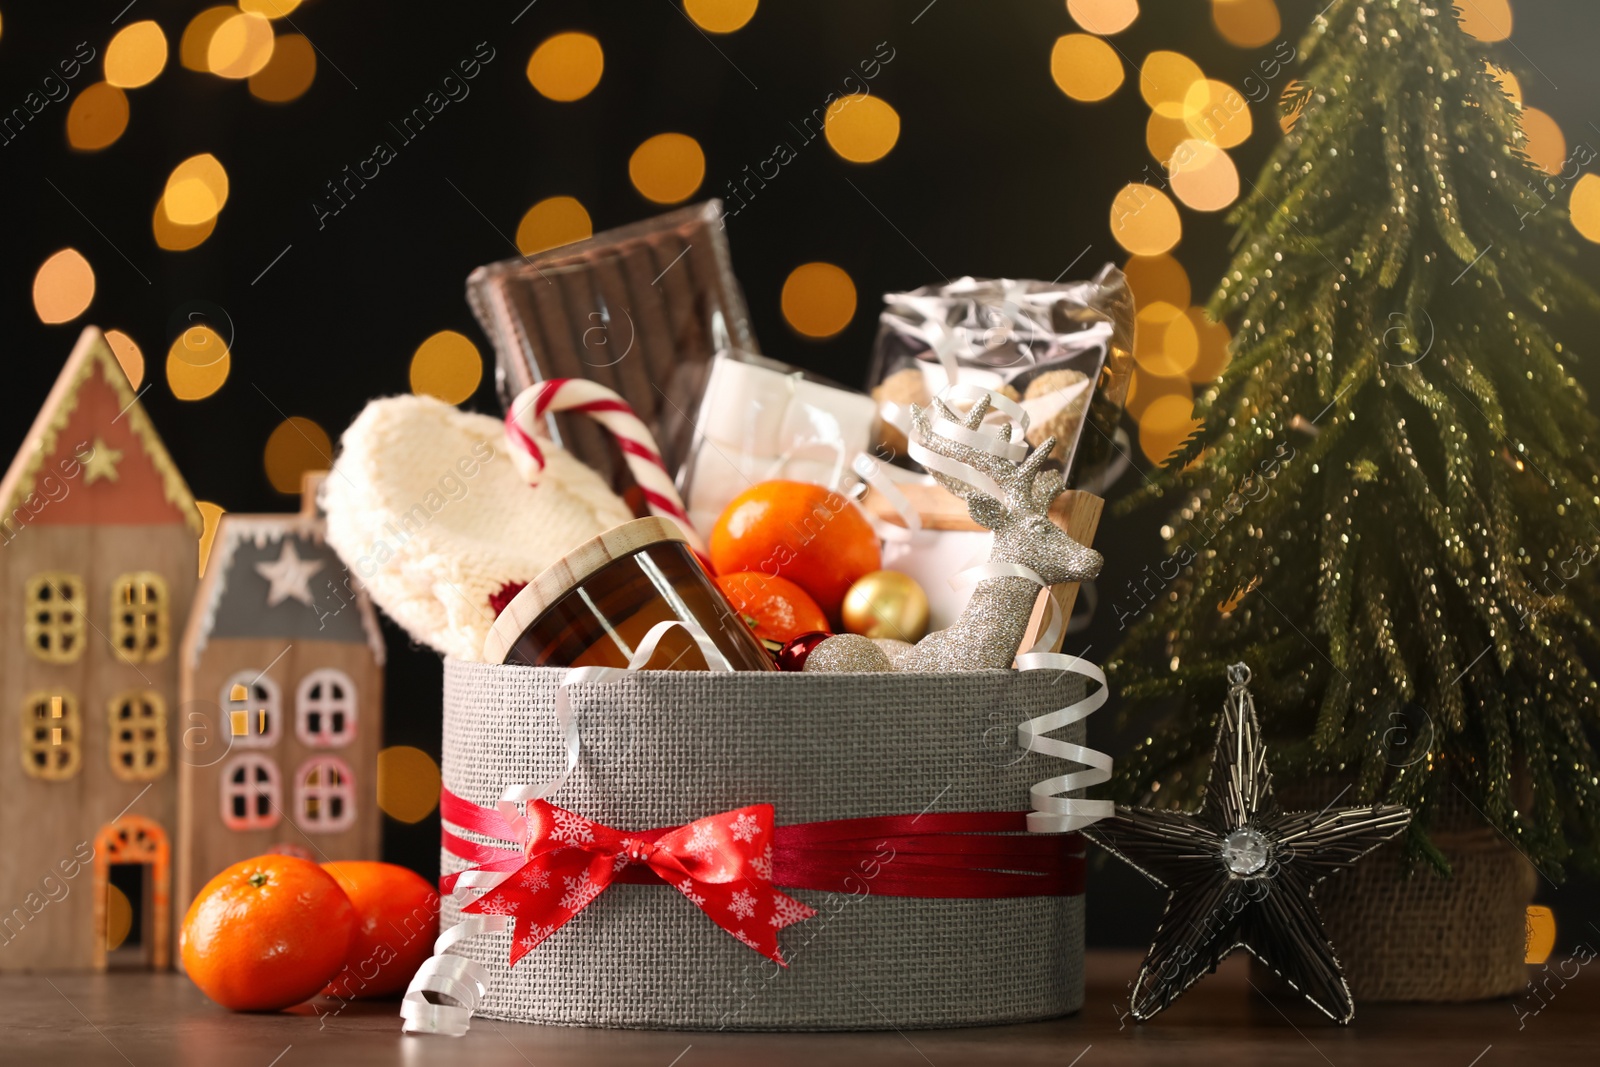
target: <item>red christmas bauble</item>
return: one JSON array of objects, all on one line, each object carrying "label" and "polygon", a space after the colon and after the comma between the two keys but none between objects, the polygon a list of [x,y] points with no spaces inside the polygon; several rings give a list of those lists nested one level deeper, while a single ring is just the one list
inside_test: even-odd
[{"label": "red christmas bauble", "polygon": [[779,669],[786,672],[802,672],[805,661],[818,644],[832,635],[823,631],[816,631],[800,635],[785,643],[776,655],[776,659]]}]

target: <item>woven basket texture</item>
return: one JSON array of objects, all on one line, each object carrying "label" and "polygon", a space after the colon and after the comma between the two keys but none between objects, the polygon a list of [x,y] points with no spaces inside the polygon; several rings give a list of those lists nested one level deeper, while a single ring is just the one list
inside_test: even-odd
[{"label": "woven basket texture", "polygon": [[[815,1030],[947,1027],[1041,1020],[1082,1007],[1083,897],[947,901],[874,896],[866,876],[858,893],[792,892],[820,913],[780,935],[790,965],[783,969],[738,943],[676,893],[651,885],[615,885],[510,971],[508,934],[481,935],[455,950],[489,965],[495,979],[479,1014],[493,1018],[552,1024],[672,1029]],[[1017,724],[1083,698],[1082,678],[1050,671],[956,674],[799,674],[643,672],[608,685],[574,685],[569,691],[583,742],[579,765],[550,801],[622,830],[669,826],[752,803],[772,802],[778,824],[927,812],[1025,810],[1030,785],[1071,767],[1016,747]],[[446,788],[477,804],[491,807],[507,784],[548,780],[565,764],[552,702],[565,671],[446,661],[442,774]],[[1082,722],[1051,735],[1083,743]],[[445,901],[445,927],[462,918],[457,903]],[[444,853],[446,874],[468,865]]]}]

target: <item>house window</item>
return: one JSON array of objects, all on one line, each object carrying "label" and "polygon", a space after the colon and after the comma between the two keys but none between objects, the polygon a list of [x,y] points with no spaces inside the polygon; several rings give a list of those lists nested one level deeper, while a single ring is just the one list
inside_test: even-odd
[{"label": "house window", "polygon": [[72,695],[37,691],[25,697],[21,710],[21,757],[26,772],[33,777],[49,780],[67,780],[77,773],[81,760],[81,733],[76,699]]},{"label": "house window", "polygon": [[296,732],[301,742],[310,747],[322,748],[344,746],[353,739],[356,727],[357,697],[354,685],[348,675],[336,669],[320,669],[307,674],[302,680],[298,689],[296,707]]},{"label": "house window", "polygon": [[168,756],[165,702],[158,693],[149,690],[124,692],[114,697],[109,706],[109,737],[108,752],[112,771],[118,778],[128,781],[145,781],[157,778],[167,770]]},{"label": "house window", "polygon": [[119,658],[126,663],[156,662],[167,654],[169,641],[169,622],[168,591],[165,581],[154,572],[142,571],[122,575],[113,583],[111,593],[111,641]]},{"label": "house window", "polygon": [[272,745],[277,739],[280,710],[280,695],[276,683],[262,671],[244,670],[234,674],[223,685],[219,701],[227,714],[232,744],[244,747],[262,747]]},{"label": "house window", "polygon": [[307,762],[300,770],[296,790],[296,807],[303,829],[309,832],[336,832],[348,828],[355,820],[354,786],[349,767],[341,760],[331,757],[318,757]]},{"label": "house window", "polygon": [[265,829],[275,826],[279,820],[280,786],[277,766],[261,754],[247,753],[235,757],[225,766],[222,781],[222,820],[228,828],[237,831]]},{"label": "house window", "polygon": [[72,663],[80,659],[85,641],[85,619],[82,609],[84,594],[81,576],[62,572],[45,572],[30,578],[25,590],[25,639],[32,654],[39,659],[53,663]]}]

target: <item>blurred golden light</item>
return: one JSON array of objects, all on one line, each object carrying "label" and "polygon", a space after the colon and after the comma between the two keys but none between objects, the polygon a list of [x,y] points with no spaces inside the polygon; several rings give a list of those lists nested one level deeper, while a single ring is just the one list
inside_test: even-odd
[{"label": "blurred golden light", "polygon": [[1198,359],[1199,341],[1195,327],[1180,306],[1157,300],[1137,312],[1134,354],[1138,366],[1147,373],[1159,377],[1185,376]]},{"label": "blurred golden light", "polygon": [[[1279,127],[1285,133],[1290,132],[1298,121],[1311,97],[1300,95],[1305,87],[1299,79],[1292,79],[1285,86],[1278,99]],[[1299,97],[1298,103],[1289,111],[1284,110],[1285,104],[1293,97]]]},{"label": "blurred golden light", "polygon": [[1113,94],[1123,83],[1125,75],[1121,60],[1114,49],[1100,38],[1084,34],[1069,34],[1058,38],[1051,52],[1051,76],[1060,90],[1072,99],[1088,102],[1103,100]]},{"label": "blurred golden light", "polygon": [[110,952],[116,950],[124,943],[132,928],[133,918],[133,909],[128,897],[120,888],[108,881],[105,886],[106,896],[104,910],[106,924],[105,933],[105,951]]},{"label": "blurred golden light", "polygon": [[1520,115],[1520,122],[1527,139],[1522,150],[1534,164],[1548,174],[1555,175],[1561,173],[1565,162],[1567,148],[1564,134],[1552,116],[1538,108],[1524,107]]},{"label": "blurred golden light", "polygon": [[599,84],[604,68],[603,50],[598,40],[588,33],[566,32],[547,37],[531,54],[526,70],[527,79],[541,95],[555,101],[570,102],[586,97]]},{"label": "blurred golden light", "polygon": [[733,32],[743,27],[754,15],[758,6],[758,0],[684,0],[684,11],[696,25],[709,32],[725,34]]},{"label": "blurred golden light", "polygon": [[237,12],[228,17],[211,35],[207,50],[206,64],[210,72],[225,78],[240,80],[247,78],[263,69],[271,59],[276,43],[271,23],[260,14]]},{"label": "blurred golden light", "polygon": [[1187,206],[1196,211],[1217,211],[1228,206],[1239,196],[1240,182],[1238,172],[1228,153],[1214,145],[1201,140],[1190,140],[1182,143],[1174,153],[1169,165],[1170,183],[1173,193]]},{"label": "blurred golden light", "polygon": [[1555,945],[1557,927],[1553,911],[1549,907],[1540,905],[1529,905],[1526,910],[1525,923],[1526,936],[1525,945],[1525,964],[1535,966],[1543,965],[1549,957]]},{"label": "blurred golden light", "polygon": [[528,255],[589,237],[593,234],[591,218],[581,202],[571,196],[553,196],[537,202],[524,214],[517,228],[516,245],[521,253]]},{"label": "blurred golden light", "polygon": [[1243,96],[1227,83],[1212,78],[1192,83],[1184,99],[1185,122],[1191,136],[1223,148],[1235,147],[1248,139],[1253,130],[1253,122],[1248,103]]},{"label": "blurred golden light", "polygon": [[867,94],[849,94],[836,99],[827,109],[824,124],[826,140],[838,155],[851,162],[870,163],[882,158],[894,147],[900,133],[900,118],[894,108],[879,97]]},{"label": "blurred golden light", "polygon": [[281,18],[293,12],[299,5],[302,0],[239,0],[238,9],[248,13],[257,14],[269,19]]},{"label": "blurred golden light", "polygon": [[297,495],[301,492],[304,474],[308,471],[329,470],[332,464],[332,442],[324,429],[310,418],[292,416],[280,423],[269,436],[263,455],[264,466],[268,479],[277,491],[284,494]]},{"label": "blurred golden light", "polygon": [[221,517],[227,510],[213,502],[196,500],[196,507],[202,519],[202,532],[199,539],[199,553],[198,566],[199,576],[204,577],[206,564],[220,524]]},{"label": "blurred golden light", "polygon": [[1067,9],[1072,18],[1084,29],[1091,33],[1099,35],[1113,35],[1125,29],[1135,21],[1140,12],[1138,0],[1067,0]]},{"label": "blurred golden light", "polygon": [[225,170],[215,156],[209,153],[203,153],[187,158],[176,166],[169,177],[162,197],[167,218],[176,225],[189,227],[198,226],[215,217],[225,204],[229,193],[229,181]]},{"label": "blurred golden light", "polygon": [[142,20],[128,25],[116,33],[107,46],[104,61],[105,81],[121,88],[137,88],[152,82],[165,67],[168,56],[168,43],[159,25],[154,20]]},{"label": "blurred golden light", "polygon": [[203,243],[215,229],[218,216],[214,214],[198,225],[186,226],[173,222],[167,213],[165,198],[158,201],[152,217],[152,228],[156,242],[161,249],[172,251],[187,251]]},{"label": "blurred golden light", "polygon": [[1153,463],[1159,464],[1165,461],[1190,435],[1201,424],[1192,418],[1193,402],[1178,395],[1164,395],[1156,398],[1149,403],[1139,421],[1139,443],[1144,455]]},{"label": "blurred golden light", "polygon": [[1600,243],[1600,176],[1591,173],[1583,175],[1574,186],[1570,200],[1569,211],[1572,224],[1583,237],[1592,242]]},{"label": "blurred golden light", "polygon": [[1198,384],[1210,383],[1219,377],[1229,361],[1228,347],[1231,341],[1231,333],[1225,324],[1212,321],[1202,307],[1189,307],[1185,314],[1195,329],[1198,340],[1198,357],[1186,373],[1190,380]]},{"label": "blurred golden light", "polygon": [[1504,40],[1511,35],[1513,23],[1512,13],[1508,0],[1459,0],[1456,6],[1456,14],[1462,28],[1468,34],[1484,42],[1494,42]]},{"label": "blurred golden light", "polygon": [[1143,98],[1157,113],[1166,117],[1181,119],[1185,117],[1185,102],[1190,88],[1195,82],[1204,80],[1203,72],[1193,60],[1177,52],[1158,50],[1148,54],[1140,70],[1140,91]]},{"label": "blurred golden light", "polygon": [[411,746],[388,746],[377,754],[377,797],[379,808],[391,817],[404,823],[416,823],[427,817],[439,803],[441,778],[439,766],[427,752]]},{"label": "blurred golden light", "polygon": [[1212,0],[1212,19],[1219,33],[1229,43],[1242,48],[1258,47],[1271,41],[1281,31],[1281,19],[1275,0]]},{"label": "blurred golden light", "polygon": [[1193,385],[1187,377],[1163,377],[1152,375],[1140,368],[1136,367],[1125,402],[1126,409],[1133,418],[1139,419],[1151,403],[1162,396],[1177,396],[1188,402],[1193,400]]},{"label": "blurred golden light", "polygon": [[64,323],[75,319],[86,311],[93,299],[96,287],[96,280],[90,264],[76,249],[68,247],[51,254],[39,267],[33,283],[33,300],[36,311],[41,321],[48,324]]},{"label": "blurred golden light", "polygon": [[1130,183],[1117,193],[1110,208],[1110,224],[1113,237],[1125,250],[1138,255],[1157,255],[1169,251],[1181,239],[1182,229],[1176,206],[1166,194],[1146,184]]},{"label": "blurred golden light", "polygon": [[1493,64],[1487,64],[1488,72],[1499,84],[1504,93],[1516,104],[1520,107],[1523,103],[1523,96],[1519,79],[1509,70],[1501,68]]},{"label": "blurred golden light", "polygon": [[145,369],[145,361],[142,351],[129,335],[120,330],[112,329],[104,332],[104,337],[132,387],[137,391],[142,383]]},{"label": "blurred golden light", "polygon": [[1168,165],[1173,153],[1181,142],[1191,138],[1192,134],[1185,120],[1164,116],[1153,111],[1147,120],[1146,135],[1146,145],[1152,156],[1164,167]]},{"label": "blurred golden light", "polygon": [[1181,307],[1188,305],[1191,294],[1191,284],[1184,268],[1175,258],[1165,254],[1152,256],[1131,256],[1123,268],[1129,287],[1134,296],[1136,308],[1141,308],[1159,301]]},{"label": "blurred golden light", "polygon": [[266,66],[249,78],[249,91],[257,98],[267,102],[280,103],[292,101],[302,95],[312,84],[316,71],[316,52],[308,39],[299,34],[287,34],[278,37],[271,57]]},{"label": "blurred golden light", "polygon": [[849,275],[836,265],[824,262],[809,262],[796,267],[788,276],[782,288],[780,303],[783,317],[798,333],[815,338],[826,338],[838,333],[848,325],[856,311],[857,295],[855,286]]},{"label": "blurred golden light", "polygon": [[209,325],[196,325],[188,328],[174,340],[169,349],[166,365],[166,374],[169,387],[177,399],[189,401],[201,400],[214,394],[226,381],[231,368],[231,354],[226,343]]},{"label": "blurred golden light", "polygon": [[104,81],[88,85],[73,101],[68,111],[66,126],[68,143],[72,148],[82,151],[94,151],[107,147],[118,139],[126,129],[129,116],[129,108],[126,94],[119,88]]},{"label": "blurred golden light", "polygon": [[694,138],[678,133],[662,133],[649,138],[636,148],[629,160],[629,175],[634,186],[646,199],[665,204],[676,203],[689,198],[699,187],[705,174],[705,159],[701,147]]},{"label": "blurred golden light", "polygon": [[471,340],[457,331],[443,330],[430,335],[416,349],[410,364],[409,379],[413,394],[432,396],[451,404],[458,404],[471,397],[482,380],[483,364],[479,350]]},{"label": "blurred golden light", "polygon": [[185,68],[202,73],[209,72],[208,55],[211,41],[217,29],[225,22],[239,12],[237,8],[221,5],[205,9],[191,19],[180,38],[179,51],[179,61]]}]

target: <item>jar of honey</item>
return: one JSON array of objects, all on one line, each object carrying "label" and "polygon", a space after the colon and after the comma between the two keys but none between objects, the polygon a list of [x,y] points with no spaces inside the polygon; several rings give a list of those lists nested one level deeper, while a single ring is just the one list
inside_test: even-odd
[{"label": "jar of honey", "polygon": [[[627,666],[649,631],[659,623],[676,620],[698,626],[736,670],[776,671],[773,659],[695,559],[676,523],[648,516],[622,524],[582,544],[539,575],[509,602],[496,620],[484,645],[486,662],[550,667]],[[710,670],[705,656],[685,627],[673,627],[664,634],[643,670]]]}]

